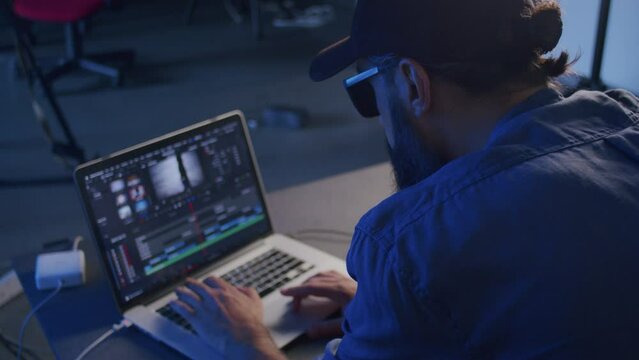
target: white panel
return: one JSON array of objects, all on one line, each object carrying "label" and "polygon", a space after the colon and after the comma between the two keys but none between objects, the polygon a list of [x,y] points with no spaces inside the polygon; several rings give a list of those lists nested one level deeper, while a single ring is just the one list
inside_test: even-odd
[{"label": "white panel", "polygon": [[0,277],[0,307],[1,307],[12,300],[24,291],[14,270]]},{"label": "white panel", "polygon": [[[564,29],[563,35],[555,53],[556,54],[563,50],[568,50],[572,58],[581,53],[580,60],[575,64],[574,69],[581,75],[590,76],[594,54],[594,51],[599,14],[600,0],[559,0],[563,11]],[[625,0],[629,2],[635,2],[638,0]]]},{"label": "white panel", "polygon": [[605,84],[611,87],[622,87],[639,94],[639,0],[612,0],[611,11],[609,21],[609,26],[602,71],[602,79]]}]

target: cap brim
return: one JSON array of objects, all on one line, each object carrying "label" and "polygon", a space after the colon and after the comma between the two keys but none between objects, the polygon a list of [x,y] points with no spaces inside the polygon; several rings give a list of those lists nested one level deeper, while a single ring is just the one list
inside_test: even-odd
[{"label": "cap brim", "polygon": [[354,44],[349,37],[347,37],[321,51],[314,59],[311,64],[310,71],[310,77],[312,80],[317,82],[325,80],[335,75],[354,63],[359,57],[356,51]]}]

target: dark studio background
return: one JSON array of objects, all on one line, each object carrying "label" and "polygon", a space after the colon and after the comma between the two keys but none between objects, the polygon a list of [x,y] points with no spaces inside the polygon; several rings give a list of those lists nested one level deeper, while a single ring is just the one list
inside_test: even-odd
[{"label": "dark studio background", "polygon": [[[355,2],[350,0],[303,1],[300,7],[319,2],[334,5],[335,19],[324,26],[315,29],[275,28],[271,26],[272,12],[263,12],[264,37],[260,42],[253,38],[249,23],[236,24],[230,19],[220,0],[199,0],[190,25],[184,23],[185,0],[129,0],[118,10],[104,9],[93,20],[84,41],[87,52],[132,49],[137,53],[135,63],[125,74],[124,84],[117,88],[97,75],[78,72],[55,82],[54,91],[79,143],[87,152],[87,156],[103,155],[234,109],[243,110],[248,119],[259,121],[268,106],[279,105],[305,109],[309,115],[309,125],[299,129],[260,126],[251,133],[267,190],[272,191],[387,161],[383,131],[377,122],[359,118],[340,83],[355,70],[316,85],[308,79],[308,65],[317,51],[348,33]],[[79,199],[72,183],[50,186],[0,187],[0,275],[7,270],[12,257],[41,250],[45,242],[81,234],[88,238],[88,229],[82,216]],[[0,175],[1,180],[65,176],[69,173],[53,157],[32,112],[26,81],[15,76],[11,65],[15,58],[12,34],[4,13],[0,20]],[[639,26],[634,18],[639,12],[639,3],[634,0],[613,0],[601,78],[608,87],[622,86],[639,93],[639,71],[636,62],[639,52]],[[559,48],[582,54],[574,70],[588,77],[594,57],[600,2],[596,0],[564,0],[565,32]],[[63,31],[60,25],[37,24],[32,28],[37,40],[35,51],[38,56],[57,56],[63,52]],[[16,338],[20,322],[30,307],[22,296],[0,309],[0,332]],[[44,356],[53,357],[36,322],[32,321],[26,343]],[[11,355],[1,346],[0,359]]]}]

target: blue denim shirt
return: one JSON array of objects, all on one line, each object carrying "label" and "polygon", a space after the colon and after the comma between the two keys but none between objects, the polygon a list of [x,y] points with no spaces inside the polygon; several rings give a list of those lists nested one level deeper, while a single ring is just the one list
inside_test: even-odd
[{"label": "blue denim shirt", "polygon": [[479,358],[496,359],[553,358],[639,358],[639,181],[639,100],[626,91],[580,92],[566,99],[553,90],[543,90],[518,106],[499,123],[484,149],[453,161],[426,180],[387,199],[364,216],[358,224],[347,259],[348,272],[358,281],[358,293],[345,311],[344,338],[331,344],[337,353],[328,348],[324,359],[366,359]]}]

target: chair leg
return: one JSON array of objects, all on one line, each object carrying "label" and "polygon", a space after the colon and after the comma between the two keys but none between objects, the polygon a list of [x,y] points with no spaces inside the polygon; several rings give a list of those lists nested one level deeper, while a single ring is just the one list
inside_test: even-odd
[{"label": "chair leg", "polygon": [[78,64],[82,69],[102,75],[106,76],[111,78],[114,85],[118,86],[122,83],[121,70],[114,67],[112,67],[86,59],[81,59]]},{"label": "chair leg", "polygon": [[62,62],[58,62],[50,66],[46,66],[47,72],[42,75],[47,84],[51,84],[60,77],[73,71],[79,68],[111,78],[114,85],[118,86],[122,84],[122,72],[120,68],[106,65],[102,63],[115,62],[127,67],[133,63],[135,55],[134,51],[122,51],[88,56],[84,54],[84,50],[82,40],[81,27],[81,23],[68,23],[65,27],[65,57]]},{"label": "chair leg", "polygon": [[[121,86],[123,83],[123,77],[122,72],[123,69],[132,65],[135,59],[135,53],[132,51],[119,51],[110,53],[94,54],[88,55],[82,58],[79,63],[81,68],[90,71],[110,77],[114,86]],[[117,63],[117,67],[106,66],[104,63]]]},{"label": "chair leg", "polygon": [[84,37],[85,36],[91,32],[93,27],[93,23],[91,18],[87,18],[83,20],[82,20],[78,23],[78,27],[80,35]]},{"label": "chair leg", "polygon": [[114,61],[123,64],[124,66],[128,66],[132,65],[135,59],[135,52],[128,50],[122,50],[124,51],[119,51],[107,53],[97,54],[90,54],[84,57],[95,62],[110,62]]},{"label": "chair leg", "polygon": [[82,55],[83,51],[83,47],[79,23],[69,23],[65,25],[65,43],[66,53],[67,59],[71,60],[71,59],[75,60],[79,59]]},{"label": "chair leg", "polygon": [[79,66],[83,69],[110,77],[115,78],[120,77],[120,70],[113,67],[108,66],[86,59],[81,59],[79,62]]},{"label": "chair leg", "polygon": [[55,68],[50,72],[46,76],[47,81],[52,81],[61,76],[77,68],[79,68],[111,78],[114,85],[119,86],[122,82],[122,71],[118,68],[102,64],[102,62],[120,62],[128,66],[134,61],[134,53],[131,51],[124,51],[88,56],[84,54],[84,50],[82,42],[81,23],[68,23],[65,28],[65,42],[67,62]]},{"label": "chair leg", "polygon": [[63,64],[54,67],[43,76],[48,83],[52,83],[60,77],[73,71],[77,68],[77,63],[74,59],[65,61]]}]

